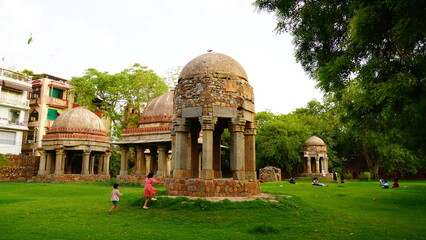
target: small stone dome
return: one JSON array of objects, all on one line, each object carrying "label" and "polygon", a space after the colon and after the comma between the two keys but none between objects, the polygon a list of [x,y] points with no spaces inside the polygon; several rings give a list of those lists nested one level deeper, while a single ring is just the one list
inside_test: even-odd
[{"label": "small stone dome", "polygon": [[252,86],[249,84],[247,76],[243,68],[237,61],[230,57],[220,53],[207,53],[197,57],[192,60],[185,66],[180,74],[178,83],[175,90],[174,101],[174,112],[176,117],[193,117],[208,116],[231,117],[236,117],[237,113],[241,115],[246,111],[254,114],[254,95]]},{"label": "small stone dome", "polygon": [[143,123],[150,122],[157,120],[162,121],[166,121],[170,122],[172,121],[173,111],[173,102],[174,92],[173,90],[169,92],[157,97],[150,102],[148,104],[141,115],[140,120],[139,118],[139,123]]},{"label": "small stone dome", "polygon": [[311,137],[307,140],[306,141],[304,144],[306,146],[324,146],[326,145],[322,139],[316,136],[313,136]]},{"label": "small stone dome", "polygon": [[60,115],[53,123],[51,128],[47,134],[62,133],[77,133],[75,132],[90,134],[106,136],[106,132],[105,127],[101,119],[97,115],[83,107],[78,107],[67,111]]},{"label": "small stone dome", "polygon": [[247,80],[247,75],[242,67],[237,61],[230,57],[221,53],[211,52],[199,56],[190,61],[183,69],[179,76],[179,80],[182,79],[197,77],[208,77],[214,74],[224,75],[231,78],[235,78]]}]

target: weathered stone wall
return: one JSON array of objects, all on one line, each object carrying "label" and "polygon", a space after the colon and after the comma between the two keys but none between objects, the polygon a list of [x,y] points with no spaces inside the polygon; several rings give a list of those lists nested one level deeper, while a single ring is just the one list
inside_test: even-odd
[{"label": "weathered stone wall", "polygon": [[44,182],[80,182],[99,181],[106,181],[110,179],[110,175],[91,175],[71,174],[65,174],[61,175],[49,174],[51,175],[36,176],[32,179],[35,181]]},{"label": "weathered stone wall", "polygon": [[10,163],[9,165],[0,168],[0,181],[26,181],[30,179],[37,174],[40,158],[39,156],[17,155],[4,155],[9,159]]},{"label": "weathered stone wall", "polygon": [[174,196],[184,196],[207,197],[235,197],[254,196],[260,194],[260,186],[259,181],[255,180],[244,180],[222,179],[204,180],[206,179],[188,179],[166,178],[166,188],[169,195]]},{"label": "weathered stone wall", "polygon": [[[118,175],[116,178],[118,182],[140,182],[143,186],[146,175],[139,176],[133,175],[128,175],[124,176]],[[160,182],[160,184],[163,184],[165,182],[166,178],[167,177],[161,176],[154,176],[154,179]]]}]

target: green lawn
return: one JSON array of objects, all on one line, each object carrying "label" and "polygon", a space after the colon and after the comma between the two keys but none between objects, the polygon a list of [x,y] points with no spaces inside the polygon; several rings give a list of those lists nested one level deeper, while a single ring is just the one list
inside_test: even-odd
[{"label": "green lawn", "polygon": [[[151,202],[149,211],[141,209],[143,187],[124,185],[119,188],[124,195],[120,200],[120,209],[111,215],[106,212],[111,206],[109,199],[112,188],[105,183],[46,183],[0,182],[3,195],[0,200],[0,239],[165,239],[170,238],[174,240],[181,239],[426,239],[426,181],[401,181],[399,189],[380,189],[378,182],[348,182],[344,184],[334,184],[329,182],[329,187],[311,186],[309,179],[299,181],[295,186],[287,182],[261,183],[262,192],[280,195],[285,194],[293,196],[292,198],[276,197],[279,202],[267,202],[260,200],[249,202],[231,202],[226,200],[216,203],[200,200],[189,200],[185,198],[170,199],[160,196],[158,202]],[[157,186],[160,193],[164,193],[164,186]]]}]

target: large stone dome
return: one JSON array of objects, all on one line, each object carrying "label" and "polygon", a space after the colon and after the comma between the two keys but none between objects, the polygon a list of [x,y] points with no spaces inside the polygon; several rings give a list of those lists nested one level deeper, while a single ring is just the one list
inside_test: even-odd
[{"label": "large stone dome", "polygon": [[304,144],[306,146],[324,146],[326,145],[322,139],[316,136],[313,136],[311,137],[307,140],[306,141]]},{"label": "large stone dome", "polygon": [[247,80],[247,75],[242,67],[237,61],[230,57],[221,53],[211,52],[199,56],[190,61],[183,69],[178,79],[183,79],[197,77],[208,77],[214,74],[221,75],[225,77],[241,79]]},{"label": "large stone dome", "polygon": [[97,115],[83,107],[78,107],[67,111],[62,114],[56,119],[52,125],[51,129],[49,130],[48,135],[59,133],[82,133],[96,135],[106,136],[106,132],[105,127],[101,119]]},{"label": "large stone dome", "polygon": [[198,117],[203,116],[236,117],[238,111],[242,114],[243,110],[254,114],[254,98],[253,89],[250,85],[246,74],[243,68],[237,61],[230,57],[220,53],[207,53],[197,57],[192,60],[185,66],[180,74],[174,97],[174,108],[176,117]]},{"label": "large stone dome", "polygon": [[159,121],[166,121],[170,122],[172,121],[173,111],[173,100],[174,92],[173,90],[169,92],[160,96],[159,96],[150,102],[148,104],[141,115],[140,119],[139,120],[139,124],[143,123]]}]

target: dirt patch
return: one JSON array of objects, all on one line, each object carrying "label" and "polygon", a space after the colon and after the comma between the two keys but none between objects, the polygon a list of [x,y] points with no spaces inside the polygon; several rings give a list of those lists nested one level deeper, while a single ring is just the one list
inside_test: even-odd
[{"label": "dirt patch", "polygon": [[[226,199],[230,200],[232,202],[252,201],[259,199],[266,201],[273,202],[277,202],[276,197],[283,197],[290,198],[293,196],[285,195],[273,195],[265,193],[261,193],[261,194],[255,196],[241,197],[206,197],[200,198],[202,197],[183,196],[181,197],[186,197],[189,199],[199,199],[199,198],[207,200],[213,202],[217,202]],[[165,196],[163,197],[173,198],[180,197],[178,196]]]}]

